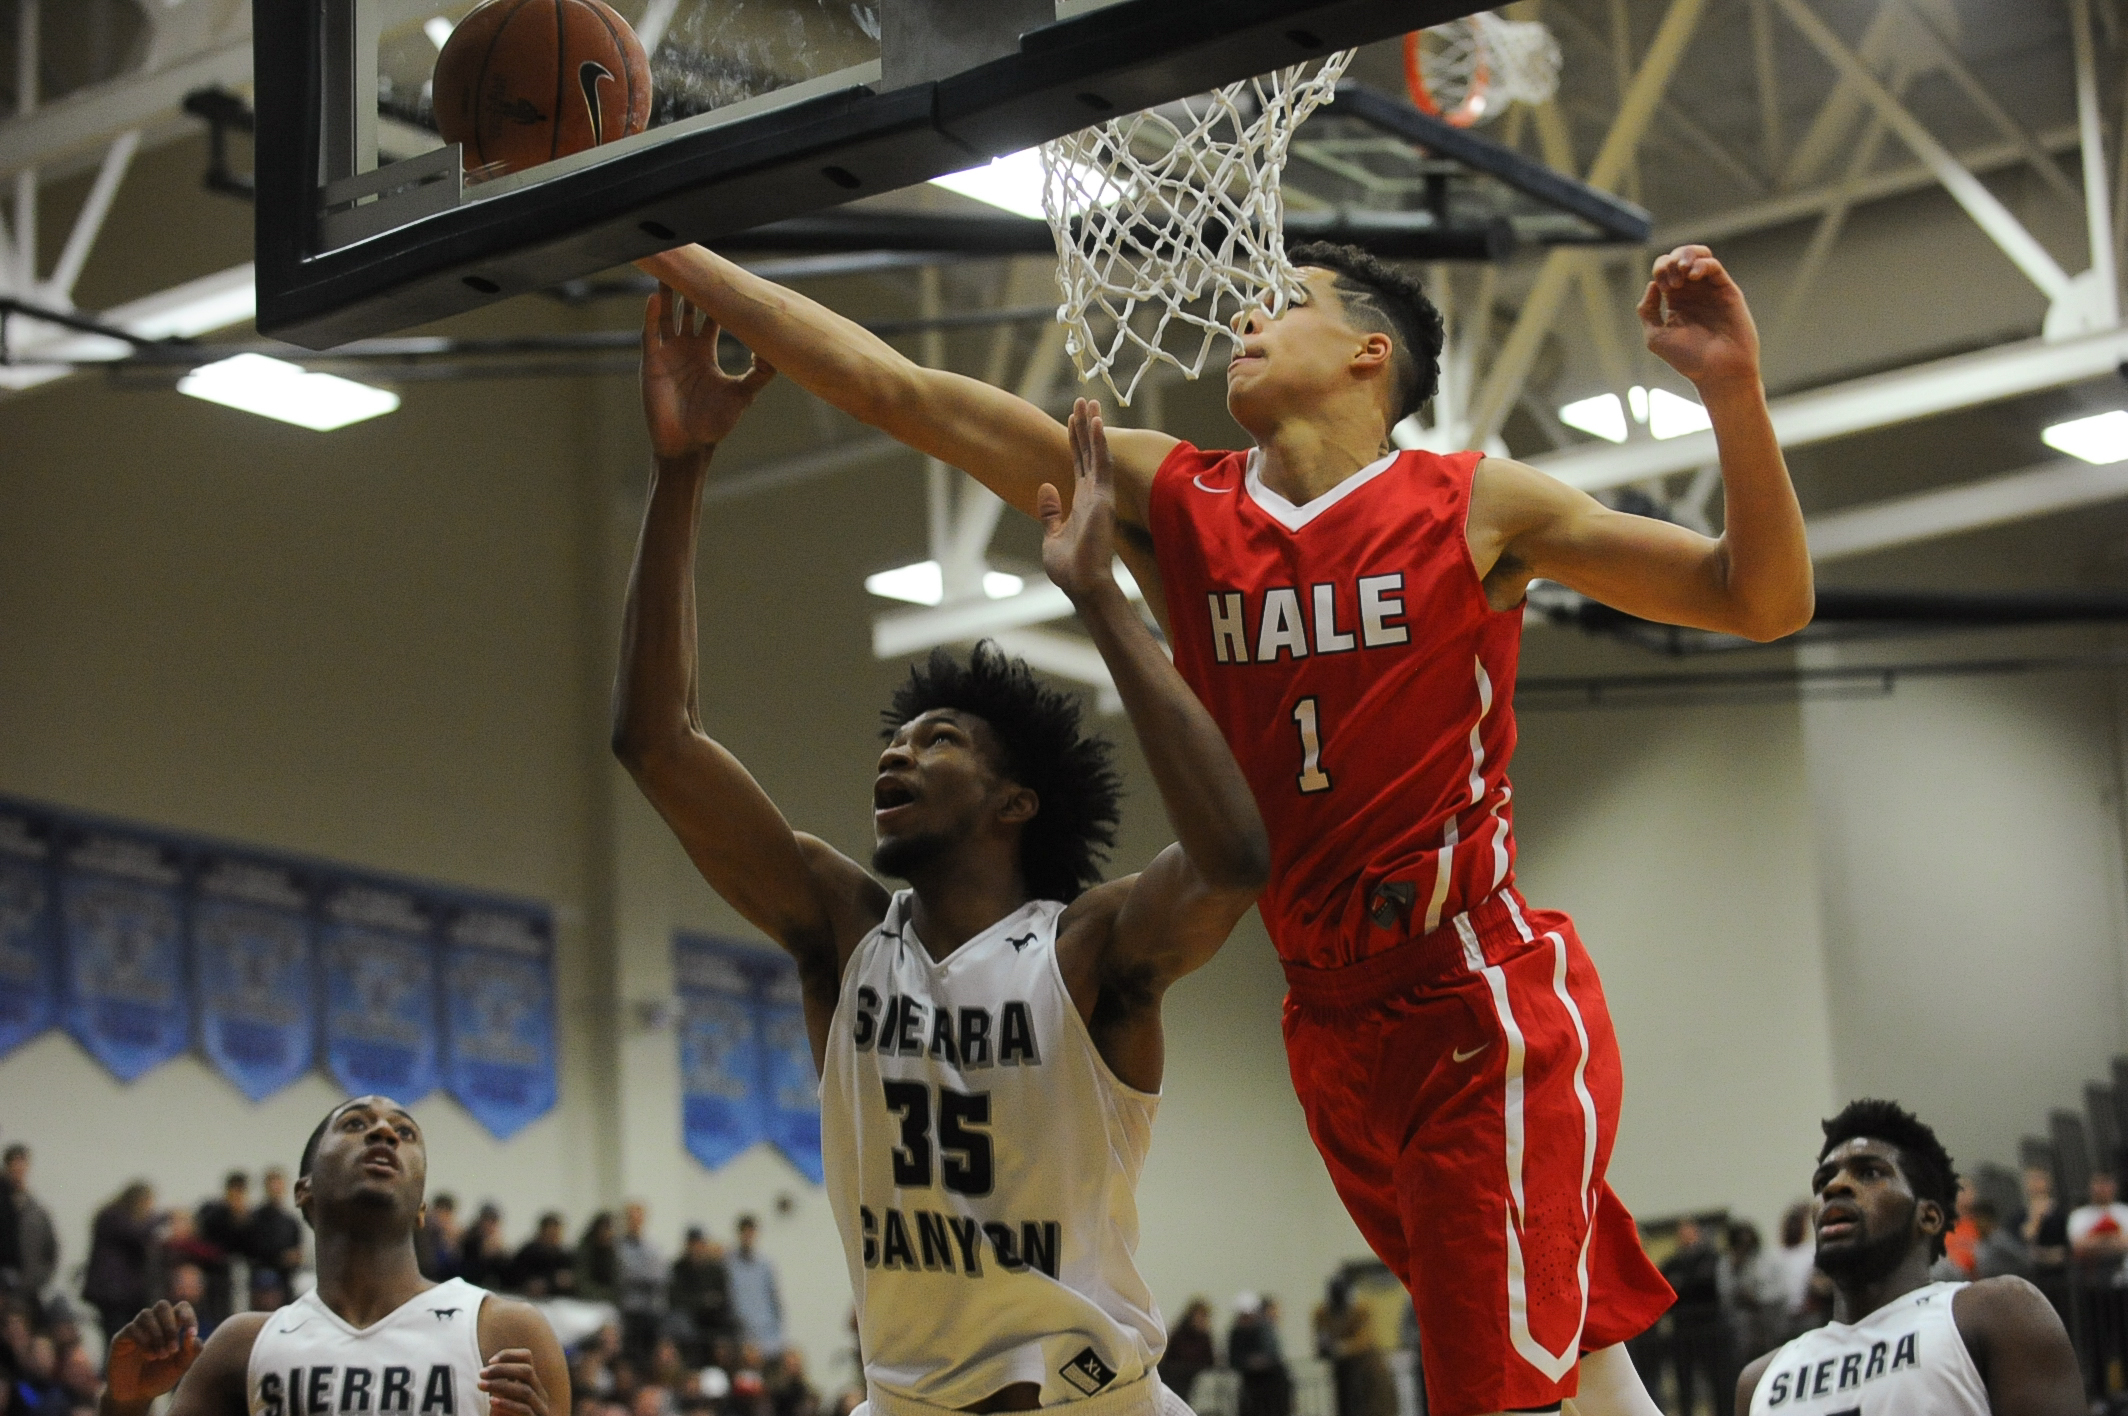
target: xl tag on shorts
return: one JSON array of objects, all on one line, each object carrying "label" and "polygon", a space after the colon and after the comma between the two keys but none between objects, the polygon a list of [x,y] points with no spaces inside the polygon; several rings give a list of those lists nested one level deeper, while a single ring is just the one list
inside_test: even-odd
[{"label": "xl tag on shorts", "polygon": [[1060,1369],[1059,1375],[1086,1396],[1092,1396],[1114,1381],[1117,1373],[1103,1362],[1093,1347],[1089,1346]]}]

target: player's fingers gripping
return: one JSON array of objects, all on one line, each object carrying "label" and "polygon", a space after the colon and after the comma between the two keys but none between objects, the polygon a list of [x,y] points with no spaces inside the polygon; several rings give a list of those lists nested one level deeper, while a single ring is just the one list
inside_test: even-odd
[{"label": "player's fingers gripping", "polygon": [[1045,482],[1038,487],[1036,502],[1037,516],[1043,527],[1045,541],[1053,539],[1062,533],[1065,516],[1059,492],[1053,484]]}]

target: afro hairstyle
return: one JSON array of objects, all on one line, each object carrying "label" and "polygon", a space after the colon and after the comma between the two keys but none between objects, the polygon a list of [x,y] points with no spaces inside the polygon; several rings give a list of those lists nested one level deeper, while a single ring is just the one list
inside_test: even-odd
[{"label": "afro hairstyle", "polygon": [[1040,805],[1020,837],[1020,860],[1025,883],[1035,897],[1069,902],[1101,878],[1100,863],[1114,842],[1122,788],[1110,741],[1081,732],[1081,705],[1075,696],[1044,685],[1023,660],[1007,656],[992,640],[979,642],[965,664],[941,647],[915,667],[882,714],[884,739],[924,712],[948,707],[981,718],[991,729],[1004,759],[996,764],[1002,776],[1034,792]]},{"label": "afro hairstyle", "polygon": [[1432,399],[1438,388],[1440,355],[1445,341],[1444,320],[1418,279],[1356,246],[1330,242],[1306,242],[1290,248],[1287,255],[1293,265],[1327,269],[1336,276],[1335,286],[1348,321],[1361,328],[1389,335],[1394,343],[1392,366],[1396,379],[1391,424],[1402,421]]},{"label": "afro hairstyle", "polygon": [[[1884,1142],[1896,1148],[1900,1167],[1917,1199],[1933,1201],[1942,1208],[1947,1228],[1955,1217],[1958,1180],[1953,1161],[1933,1129],[1894,1101],[1866,1098],[1850,1102],[1838,1115],[1820,1123],[1825,1139],[1817,1158],[1822,1162],[1836,1146],[1861,1137]],[[1941,1232],[1931,1238],[1932,1257],[1942,1257],[1946,1245]]]}]

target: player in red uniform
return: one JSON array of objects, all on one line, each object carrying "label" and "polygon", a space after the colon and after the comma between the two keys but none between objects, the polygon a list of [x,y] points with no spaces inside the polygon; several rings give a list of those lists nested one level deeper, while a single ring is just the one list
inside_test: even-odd
[{"label": "player in red uniform", "polygon": [[[1271,833],[1274,879],[1261,908],[1291,983],[1284,1021],[1293,1080],[1335,1184],[1371,1244],[1414,1293],[1434,1416],[1555,1408],[1655,1416],[1620,1344],[1653,1323],[1671,1299],[1604,1178],[1621,1097],[1619,1057],[1599,983],[1569,919],[1528,905],[1516,892],[1507,763],[1515,742],[1511,700],[1525,587],[1541,576],[1643,617],[1771,640],[1808,622],[1814,592],[1803,524],[1759,384],[1757,335],[1740,292],[1706,247],[1685,246],[1658,259],[1640,309],[1650,348],[1697,385],[1719,441],[1727,510],[1720,538],[1620,512],[1508,458],[1395,451],[1388,432],[1435,390],[1442,322],[1413,279],[1349,247],[1295,247],[1307,295],[1276,319],[1253,313],[1228,372],[1228,408],[1256,445],[1246,453],[1204,452],[1154,430],[1110,430],[1124,558],[1161,613],[1180,669],[1237,750]],[[906,443],[966,471],[1031,515],[1040,484],[1070,485],[1067,430],[1043,410],[983,382],[917,366],[850,321],[696,247],[642,262],[800,385]]]}]

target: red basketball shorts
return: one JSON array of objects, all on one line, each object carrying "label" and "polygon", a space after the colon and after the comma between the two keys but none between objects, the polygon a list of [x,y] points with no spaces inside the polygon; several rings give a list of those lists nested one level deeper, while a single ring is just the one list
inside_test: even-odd
[{"label": "red basketball shorts", "polygon": [[1284,1026],[1291,1072],[1313,1136],[1343,1201],[1375,1252],[1401,1279],[1415,1300],[1430,1413],[1451,1416],[1549,1406],[1575,1394],[1578,1357],[1646,1331],[1669,1306],[1674,1294],[1641,1249],[1634,1221],[1605,1181],[1621,1097],[1621,1063],[1598,977],[1568,916],[1529,908],[1507,889],[1451,923],[1345,968],[1321,971],[1289,964]]}]

